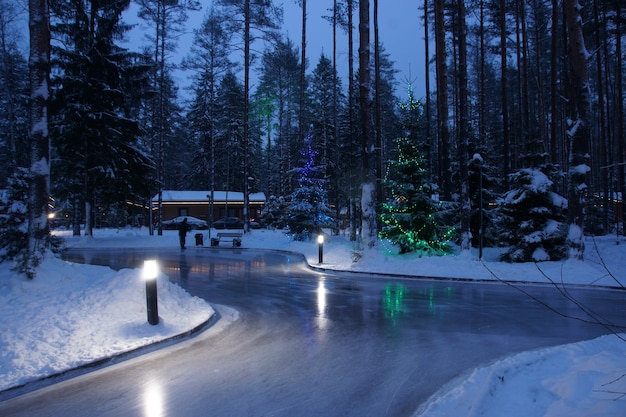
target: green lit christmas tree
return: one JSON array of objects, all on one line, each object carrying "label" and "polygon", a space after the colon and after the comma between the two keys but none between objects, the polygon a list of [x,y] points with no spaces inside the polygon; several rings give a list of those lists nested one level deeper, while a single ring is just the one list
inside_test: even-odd
[{"label": "green lit christmas tree", "polygon": [[380,238],[389,240],[399,247],[400,254],[417,251],[429,255],[440,255],[450,252],[448,242],[453,237],[455,230],[440,223],[439,215],[439,203],[433,198],[436,194],[436,186],[428,181],[427,173],[423,166],[423,158],[417,147],[408,138],[398,138],[396,142],[397,160],[389,161],[387,167],[387,172],[383,183],[389,195],[387,203],[382,204],[380,218],[383,228],[379,234]]}]

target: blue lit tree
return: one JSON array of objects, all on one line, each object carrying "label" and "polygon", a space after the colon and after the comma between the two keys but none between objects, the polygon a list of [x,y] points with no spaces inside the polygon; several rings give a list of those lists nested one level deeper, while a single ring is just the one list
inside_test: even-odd
[{"label": "blue lit tree", "polygon": [[387,172],[383,183],[389,195],[387,202],[382,204],[380,218],[383,227],[379,234],[379,238],[388,239],[394,244],[398,246],[401,254],[416,251],[431,255],[440,255],[451,251],[447,243],[453,236],[455,230],[442,224],[438,215],[439,211],[439,204],[432,198],[436,193],[435,185],[429,182],[427,172],[423,167],[423,157],[418,148],[408,138],[400,138],[396,140],[397,150],[397,160],[388,161]]},{"label": "blue lit tree", "polygon": [[315,158],[319,152],[314,150],[311,144],[311,134],[309,130],[306,139],[306,149],[301,152],[304,163],[304,167],[293,170],[299,174],[298,185],[296,189],[291,195],[290,203],[288,207],[288,216],[287,223],[290,233],[295,240],[307,240],[321,232],[322,227],[331,225],[332,220],[329,216],[331,211],[327,204],[326,194],[324,188],[325,179],[321,178],[321,167],[315,166]]}]

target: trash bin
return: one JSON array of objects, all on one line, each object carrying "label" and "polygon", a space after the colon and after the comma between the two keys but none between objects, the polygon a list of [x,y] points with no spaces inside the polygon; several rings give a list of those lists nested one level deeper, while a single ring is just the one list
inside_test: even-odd
[{"label": "trash bin", "polygon": [[195,233],[195,242],[196,246],[203,246],[203,236],[201,233],[197,233],[196,235]]}]

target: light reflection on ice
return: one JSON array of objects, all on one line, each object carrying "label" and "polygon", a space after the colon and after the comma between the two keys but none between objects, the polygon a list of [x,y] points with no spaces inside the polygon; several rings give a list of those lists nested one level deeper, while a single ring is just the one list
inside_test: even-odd
[{"label": "light reflection on ice", "polygon": [[325,282],[324,278],[321,278],[318,283],[317,294],[317,300],[318,316],[325,318],[326,316],[326,309],[327,305],[326,294]]},{"label": "light reflection on ice", "polygon": [[315,318],[316,328],[319,330],[326,330],[329,326],[329,321],[327,313],[327,291],[325,287],[325,278],[320,278],[318,282],[318,286],[316,291],[317,295],[317,310],[318,314]]},{"label": "light reflection on ice", "polygon": [[160,417],[164,416],[163,403],[163,394],[161,384],[156,381],[152,380],[145,385],[144,398],[144,417]]}]

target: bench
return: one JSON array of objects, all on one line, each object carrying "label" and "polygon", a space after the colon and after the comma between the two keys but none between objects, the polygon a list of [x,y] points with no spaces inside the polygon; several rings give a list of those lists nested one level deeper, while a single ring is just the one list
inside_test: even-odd
[{"label": "bench", "polygon": [[228,242],[228,241],[232,242],[232,247],[240,247],[241,243],[242,233],[228,232],[219,232],[216,238],[211,238],[211,247],[219,246],[220,242],[224,241]]}]

